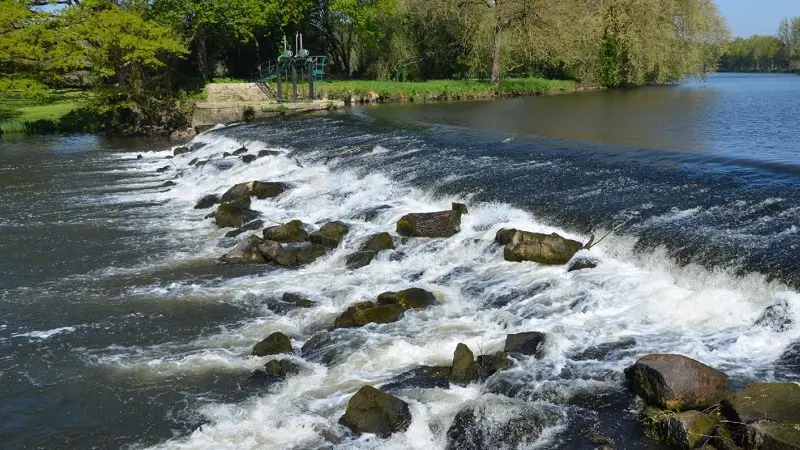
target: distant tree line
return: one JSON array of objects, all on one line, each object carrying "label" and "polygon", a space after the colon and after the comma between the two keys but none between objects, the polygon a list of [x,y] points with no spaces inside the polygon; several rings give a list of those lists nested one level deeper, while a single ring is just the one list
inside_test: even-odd
[{"label": "distant tree line", "polygon": [[720,61],[719,70],[727,72],[781,72],[800,71],[800,17],[784,19],[780,24],[777,35],[757,35],[747,38],[737,38],[728,44]]},{"label": "distant tree line", "polygon": [[97,104],[106,109],[126,104],[157,111],[162,101],[183,90],[195,89],[214,77],[248,78],[261,62],[278,57],[285,34],[292,43],[296,32],[304,34],[304,44],[313,54],[329,56],[330,72],[337,77],[403,81],[457,78],[484,78],[497,85],[504,76],[535,75],[613,87],[675,82],[714,70],[730,34],[714,2],[709,0],[163,0],[0,0],[0,94],[37,95],[54,86],[79,83],[92,87]]}]

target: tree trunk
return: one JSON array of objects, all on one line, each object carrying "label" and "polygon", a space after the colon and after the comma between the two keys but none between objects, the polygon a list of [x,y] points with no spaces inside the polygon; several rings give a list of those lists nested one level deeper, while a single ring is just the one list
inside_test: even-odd
[{"label": "tree trunk", "polygon": [[501,34],[502,30],[500,24],[496,23],[494,29],[494,42],[492,58],[491,81],[491,85],[497,87],[500,83],[501,61]]},{"label": "tree trunk", "polygon": [[197,29],[194,37],[196,65],[198,71],[204,82],[207,80],[208,71],[207,62],[207,48],[205,27],[204,24],[200,24]]}]

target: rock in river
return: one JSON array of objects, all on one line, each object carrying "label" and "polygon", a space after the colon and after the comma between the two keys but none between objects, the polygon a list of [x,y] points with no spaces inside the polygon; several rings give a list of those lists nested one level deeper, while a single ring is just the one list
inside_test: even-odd
[{"label": "rock in river", "polygon": [[462,212],[451,210],[428,213],[411,213],[402,217],[398,220],[396,230],[399,235],[410,237],[423,237],[434,238],[449,237],[454,235],[460,231]]},{"label": "rock in river", "polygon": [[266,338],[255,345],[253,349],[252,354],[256,356],[264,356],[278,354],[290,354],[293,352],[290,339],[282,333],[278,332],[274,332]]},{"label": "rock in river", "polygon": [[314,232],[309,235],[311,242],[330,248],[334,248],[338,247],[342,239],[349,231],[349,227],[342,222],[338,221],[335,221],[324,224],[318,231]]},{"label": "rock in river", "polygon": [[395,249],[394,241],[389,233],[384,232],[372,235],[368,237],[357,252],[348,256],[347,261],[347,267],[352,270],[363,267],[370,264],[372,260],[380,251]]},{"label": "rock in river", "polygon": [[290,267],[304,265],[313,263],[317,259],[325,254],[326,248],[320,245],[311,243],[283,245],[278,242],[267,240],[258,243],[258,247],[264,257],[270,262],[283,266]]},{"label": "rock in river", "polygon": [[730,427],[736,441],[745,448],[770,450],[775,449],[800,449],[800,386],[794,383],[761,383],[750,386],[722,401],[722,413],[730,422]]},{"label": "rock in river", "polygon": [[540,332],[524,332],[526,333],[513,334],[507,335],[505,343],[504,351],[508,353],[514,353],[532,356],[540,359],[543,355],[543,346],[546,340],[546,335]]},{"label": "rock in river", "polygon": [[340,424],[346,426],[356,433],[371,433],[387,439],[393,433],[407,430],[412,420],[411,412],[407,403],[398,398],[367,385],[363,387],[350,399],[345,413],[339,421]]},{"label": "rock in river", "polygon": [[728,375],[690,358],[681,355],[669,354],[652,354],[639,359],[635,364],[625,370],[626,377],[630,380],[633,391],[642,398],[649,405],[677,411],[683,411],[691,409],[705,409],[718,403],[729,394]]},{"label": "rock in river", "polygon": [[273,182],[251,181],[249,182],[236,184],[225,192],[221,198],[221,202],[227,202],[246,197],[255,197],[259,199],[274,198],[291,188],[287,183]]},{"label": "rock in river", "polygon": [[420,288],[412,288],[396,292],[387,292],[383,293],[378,296],[378,304],[383,305],[396,305],[400,307],[404,310],[425,308],[429,306],[435,306],[437,302],[435,297],[432,293]]},{"label": "rock in river", "polygon": [[550,265],[566,264],[577,252],[583,248],[583,244],[577,241],[567,239],[555,233],[549,235],[538,233],[516,230],[502,229],[497,232],[495,240],[499,243],[505,243],[504,256],[505,260],[515,262],[530,261]]},{"label": "rock in river", "polygon": [[233,201],[221,203],[214,217],[217,225],[222,228],[231,227],[236,228],[242,226],[244,223],[257,217],[258,213],[250,209],[250,197],[244,197]]},{"label": "rock in river", "polygon": [[475,380],[478,376],[478,368],[472,351],[463,343],[459,343],[456,348],[453,359],[450,376],[450,380],[455,384],[466,385]]},{"label": "rock in river", "polygon": [[246,240],[241,242],[233,249],[221,257],[220,260],[227,263],[232,264],[265,263],[266,260],[258,249],[258,245],[260,238],[254,235]]},{"label": "rock in river", "polygon": [[211,194],[205,196],[201,198],[195,206],[194,209],[206,209],[211,207],[216,204],[220,203],[220,198],[216,195]]},{"label": "rock in river", "polygon": [[309,241],[309,234],[304,229],[304,224],[299,220],[292,220],[290,222],[276,226],[268,227],[263,230],[263,235],[265,239],[282,243],[296,243]]},{"label": "rock in river", "polygon": [[347,308],[340,316],[335,319],[334,327],[341,328],[359,327],[371,323],[377,323],[382,324],[395,322],[401,319],[403,315],[403,309],[396,305],[377,305],[373,302],[365,301],[356,304]]}]

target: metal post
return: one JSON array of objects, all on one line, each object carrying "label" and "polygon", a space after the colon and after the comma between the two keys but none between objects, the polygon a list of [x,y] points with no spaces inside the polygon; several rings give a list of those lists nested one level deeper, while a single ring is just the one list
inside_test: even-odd
[{"label": "metal post", "polygon": [[283,101],[282,88],[281,74],[280,67],[280,60],[277,61],[275,70],[276,70],[277,92],[277,100],[279,101]]},{"label": "metal post", "polygon": [[308,71],[309,91],[308,100],[313,101],[315,97],[314,92],[314,78],[313,71],[314,65],[313,61],[310,57],[308,60]]},{"label": "metal post", "polygon": [[293,102],[297,102],[298,98],[297,87],[297,80],[298,82],[297,71],[294,62],[292,62],[292,74],[293,96]]}]

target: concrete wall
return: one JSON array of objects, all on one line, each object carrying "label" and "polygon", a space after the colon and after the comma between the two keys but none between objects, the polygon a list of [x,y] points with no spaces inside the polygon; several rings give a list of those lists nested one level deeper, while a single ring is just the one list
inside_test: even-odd
[{"label": "concrete wall", "polygon": [[207,102],[212,103],[247,102],[261,102],[270,100],[255,83],[213,83],[206,86],[206,90]]}]

